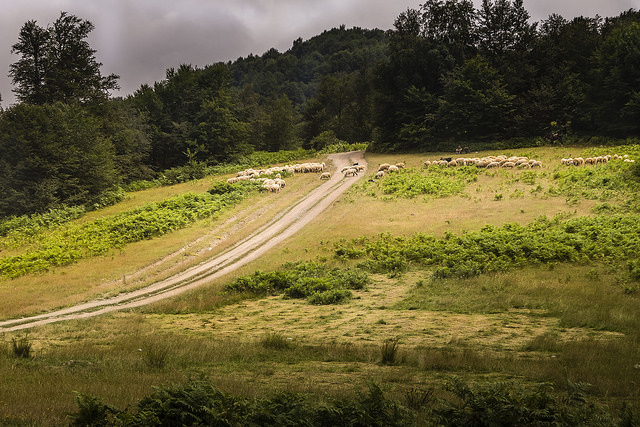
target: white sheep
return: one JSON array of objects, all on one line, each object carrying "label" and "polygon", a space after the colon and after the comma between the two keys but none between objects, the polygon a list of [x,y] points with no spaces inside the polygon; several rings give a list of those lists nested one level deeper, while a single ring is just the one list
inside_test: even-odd
[{"label": "white sheep", "polygon": [[331,173],[329,172],[323,172],[320,176],[320,178],[321,180],[326,179],[331,179]]},{"label": "white sheep", "polygon": [[387,169],[389,173],[397,172],[400,169],[395,165],[390,165],[388,169]]},{"label": "white sheep", "polygon": [[281,187],[277,184],[273,184],[267,187],[266,187],[268,191],[277,193],[280,191]]},{"label": "white sheep", "polygon": [[380,179],[384,177],[385,173],[383,170],[376,172],[376,178]]},{"label": "white sheep", "polygon": [[344,172],[345,176],[357,176],[358,174],[357,169],[353,168],[349,168]]}]

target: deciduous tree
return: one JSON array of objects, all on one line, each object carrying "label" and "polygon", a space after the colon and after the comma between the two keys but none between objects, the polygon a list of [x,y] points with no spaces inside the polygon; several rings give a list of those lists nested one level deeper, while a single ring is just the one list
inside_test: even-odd
[{"label": "deciduous tree", "polygon": [[17,43],[12,46],[12,52],[19,55],[20,59],[11,65],[9,74],[15,87],[14,91],[19,101],[40,105],[45,103],[66,102],[92,103],[107,100],[109,91],[118,88],[117,83],[118,76],[111,74],[103,77],[100,71],[101,64],[95,58],[95,51],[86,40],[89,34],[94,28],[92,23],[62,11],[60,16],[51,26],[44,28],[37,25],[36,21],[28,21],[21,29]]}]

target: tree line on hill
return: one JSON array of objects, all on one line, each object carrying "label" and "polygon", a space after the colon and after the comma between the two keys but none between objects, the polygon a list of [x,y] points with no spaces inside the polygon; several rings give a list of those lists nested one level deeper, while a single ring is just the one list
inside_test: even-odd
[{"label": "tree line on hill", "polygon": [[64,12],[45,29],[32,20],[24,24],[11,51],[20,57],[9,69],[18,103],[0,111],[0,216],[40,213],[59,205],[93,205],[122,184],[153,178],[168,169],[184,166],[230,162],[253,152],[303,148],[317,150],[337,141],[370,142],[370,149],[380,151],[426,151],[460,144],[559,135],[566,133],[624,138],[640,134],[640,12],[632,9],[611,18],[579,17],[568,20],[556,14],[533,24],[521,0],[484,0],[477,10],[470,0],[427,0],[421,7],[400,13],[390,31],[338,27],[307,40],[297,39],[286,53],[275,50],[201,68],[185,64],[167,70],[165,80],[141,86],[135,93],[123,98],[111,98],[110,91],[117,88],[118,75],[103,76],[87,37],[94,27],[90,22]]}]

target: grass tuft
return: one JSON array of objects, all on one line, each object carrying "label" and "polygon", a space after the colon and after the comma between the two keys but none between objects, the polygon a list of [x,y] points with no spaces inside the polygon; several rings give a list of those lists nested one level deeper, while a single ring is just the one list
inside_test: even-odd
[{"label": "grass tuft", "polygon": [[397,363],[397,357],[399,342],[397,338],[391,339],[384,342],[381,348],[381,364],[386,365],[393,365]]},{"label": "grass tuft", "polygon": [[27,336],[24,336],[20,338],[12,338],[12,342],[11,347],[12,347],[13,355],[18,358],[30,358],[32,355],[32,343]]},{"label": "grass tuft", "polygon": [[265,348],[273,350],[287,350],[293,347],[291,340],[278,333],[268,333],[259,340],[260,344]]}]

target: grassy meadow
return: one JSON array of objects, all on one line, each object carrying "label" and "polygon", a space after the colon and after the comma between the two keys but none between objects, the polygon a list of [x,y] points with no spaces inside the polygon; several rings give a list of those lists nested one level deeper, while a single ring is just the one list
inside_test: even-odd
[{"label": "grassy meadow", "polygon": [[[0,347],[0,420],[13,425],[57,425],[69,423],[68,414],[77,412],[76,397],[90,395],[118,409],[132,408],[158,386],[203,378],[229,395],[258,399],[284,392],[299,393],[315,403],[357,399],[374,382],[388,399],[406,407],[417,425],[432,425],[435,413],[447,405],[471,405],[486,389],[505,397],[543,387],[561,403],[606,424],[640,421],[640,262],[638,256],[640,229],[640,176],[637,164],[615,160],[605,164],[570,167],[559,164],[562,158],[620,153],[640,162],[640,145],[631,143],[621,146],[538,147],[473,153],[467,156],[524,155],[542,161],[542,169],[478,169],[473,166],[424,168],[423,161],[452,156],[448,153],[400,154],[366,154],[369,168],[365,176],[316,220],[264,256],[226,277],[183,295],[138,309],[84,320],[56,323],[22,332],[2,333]],[[315,173],[287,177],[287,187],[278,194],[260,193],[161,237],[130,243],[71,264],[13,278],[0,278],[0,320],[30,315],[137,288],[182,270],[234,244],[321,183]],[[93,221],[183,194],[205,192],[229,173],[171,187],[154,188],[133,193],[117,205],[71,220],[69,225]],[[366,277],[366,286],[343,287],[344,275],[326,276],[311,268],[297,276],[290,274],[296,261]],[[46,230],[23,244],[1,245],[0,258],[28,252],[57,230]],[[374,179],[378,164],[404,162],[407,166],[395,175]]]}]

